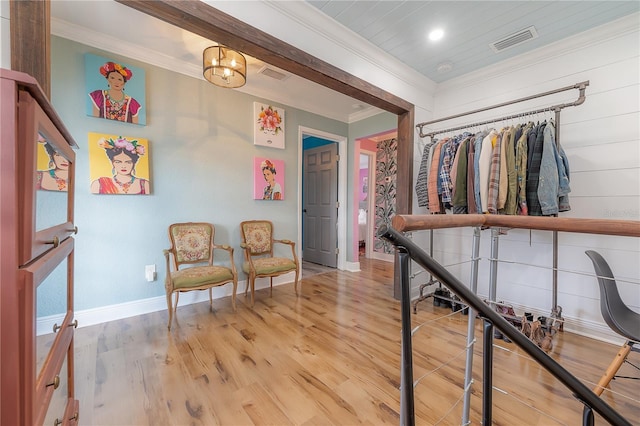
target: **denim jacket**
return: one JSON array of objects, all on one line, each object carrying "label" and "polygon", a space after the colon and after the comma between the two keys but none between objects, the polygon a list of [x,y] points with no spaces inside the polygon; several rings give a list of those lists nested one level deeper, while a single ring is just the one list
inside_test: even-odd
[{"label": "denim jacket", "polygon": [[555,141],[555,127],[554,123],[550,121],[546,126],[544,130],[543,148],[538,187],[537,191],[539,200],[543,215],[552,215],[556,214],[560,211],[565,211],[569,210],[567,194],[570,192],[568,162],[565,154],[562,148],[557,149]]}]

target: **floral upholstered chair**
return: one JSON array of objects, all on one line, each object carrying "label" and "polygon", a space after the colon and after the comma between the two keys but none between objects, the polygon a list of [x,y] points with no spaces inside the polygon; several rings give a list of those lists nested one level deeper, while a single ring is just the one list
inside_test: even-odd
[{"label": "floral upholstered chair", "polygon": [[[272,222],[264,220],[242,221],[240,226],[242,238],[241,246],[244,251],[243,271],[248,274],[247,284],[245,288],[245,295],[246,297],[249,286],[251,287],[251,306],[254,306],[255,278],[269,277],[271,291],[273,284],[273,277],[279,276],[291,272],[295,272],[295,281],[294,286],[296,294],[298,293],[299,264],[295,249],[295,242],[288,240],[279,240],[273,238],[273,226]],[[291,246],[292,257],[274,257],[274,243],[284,244]]]},{"label": "floral upholstered chair", "polygon": [[[168,326],[170,330],[174,313],[177,308],[180,291],[184,292],[196,290],[209,290],[210,305],[212,305],[212,288],[230,283],[233,284],[232,305],[235,312],[236,307],[235,302],[237,287],[237,273],[233,258],[234,249],[226,245],[220,245],[214,244],[215,227],[208,223],[173,223],[169,228],[169,238],[172,246],[164,252],[166,263],[166,277],[165,284],[169,319]],[[214,249],[226,250],[229,255],[228,265],[214,265]],[[176,293],[175,302],[172,307],[172,293]],[[173,270],[170,266],[173,262]]]}]

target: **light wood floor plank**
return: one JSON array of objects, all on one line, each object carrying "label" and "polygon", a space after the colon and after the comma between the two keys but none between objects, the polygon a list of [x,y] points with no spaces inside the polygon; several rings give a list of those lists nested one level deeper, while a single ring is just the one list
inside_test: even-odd
[{"label": "light wood floor plank", "polygon": [[[257,291],[254,309],[249,308],[249,299],[239,294],[237,312],[232,311],[229,298],[215,300],[212,309],[208,302],[179,307],[170,333],[166,330],[167,312],[163,311],[76,330],[76,389],[80,404],[80,425],[366,425],[399,424],[400,408],[400,303],[393,299],[393,270],[391,264],[363,259],[361,273],[318,269],[304,276],[299,296],[295,295],[292,283],[275,287],[271,296],[268,289]],[[442,317],[452,311],[434,306],[427,299],[412,316],[413,326],[424,324],[414,336],[414,378],[426,375],[415,387],[416,424],[460,424],[465,362],[467,316]],[[493,384],[506,393],[494,389],[493,425],[580,425],[583,406],[557,381],[510,343],[496,340]],[[592,388],[619,348],[566,332],[557,334],[551,356]],[[633,423],[640,424],[640,381],[616,380],[602,396]],[[472,424],[479,425],[482,417],[482,344],[474,346],[473,389],[470,412]],[[481,322],[476,319],[476,338],[481,342]],[[620,374],[635,375],[626,365]],[[631,353],[632,360],[640,363],[640,355]]]}]

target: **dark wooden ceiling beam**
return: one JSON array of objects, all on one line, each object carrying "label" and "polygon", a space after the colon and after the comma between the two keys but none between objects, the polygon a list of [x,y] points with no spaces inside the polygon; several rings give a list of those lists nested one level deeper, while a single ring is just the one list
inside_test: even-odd
[{"label": "dark wooden ceiling beam", "polygon": [[410,214],[412,209],[413,148],[414,134],[414,105],[361,79],[346,72],[204,3],[200,1],[168,0],[115,0],[118,2],[203,37],[240,51],[272,65],[398,116],[397,139],[398,137],[396,195],[396,214]]},{"label": "dark wooden ceiling beam", "polygon": [[115,0],[123,4],[208,39],[240,51],[265,62],[381,109],[399,115],[413,108],[412,104],[402,99],[309,54],[200,1],[154,0]]}]

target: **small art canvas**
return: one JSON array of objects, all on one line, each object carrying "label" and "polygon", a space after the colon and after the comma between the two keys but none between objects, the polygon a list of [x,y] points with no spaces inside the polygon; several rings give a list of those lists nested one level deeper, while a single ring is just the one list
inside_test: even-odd
[{"label": "small art canvas", "polygon": [[284,200],[284,183],[285,179],[284,170],[284,161],[259,157],[255,157],[253,165],[254,171],[254,199],[271,200]]},{"label": "small art canvas", "polygon": [[283,149],[285,148],[285,113],[283,109],[270,105],[254,102],[254,144],[269,147]]},{"label": "small art canvas", "polygon": [[150,195],[149,170],[149,143],[146,139],[95,133],[89,133],[89,147],[88,152],[91,184],[90,185],[91,193],[101,194]]},{"label": "small art canvas", "polygon": [[86,111],[87,115],[105,119],[142,125],[146,125],[146,114],[144,106],[145,100],[145,73],[143,69],[114,60],[87,53],[85,57],[85,76],[87,97],[86,102]]}]

